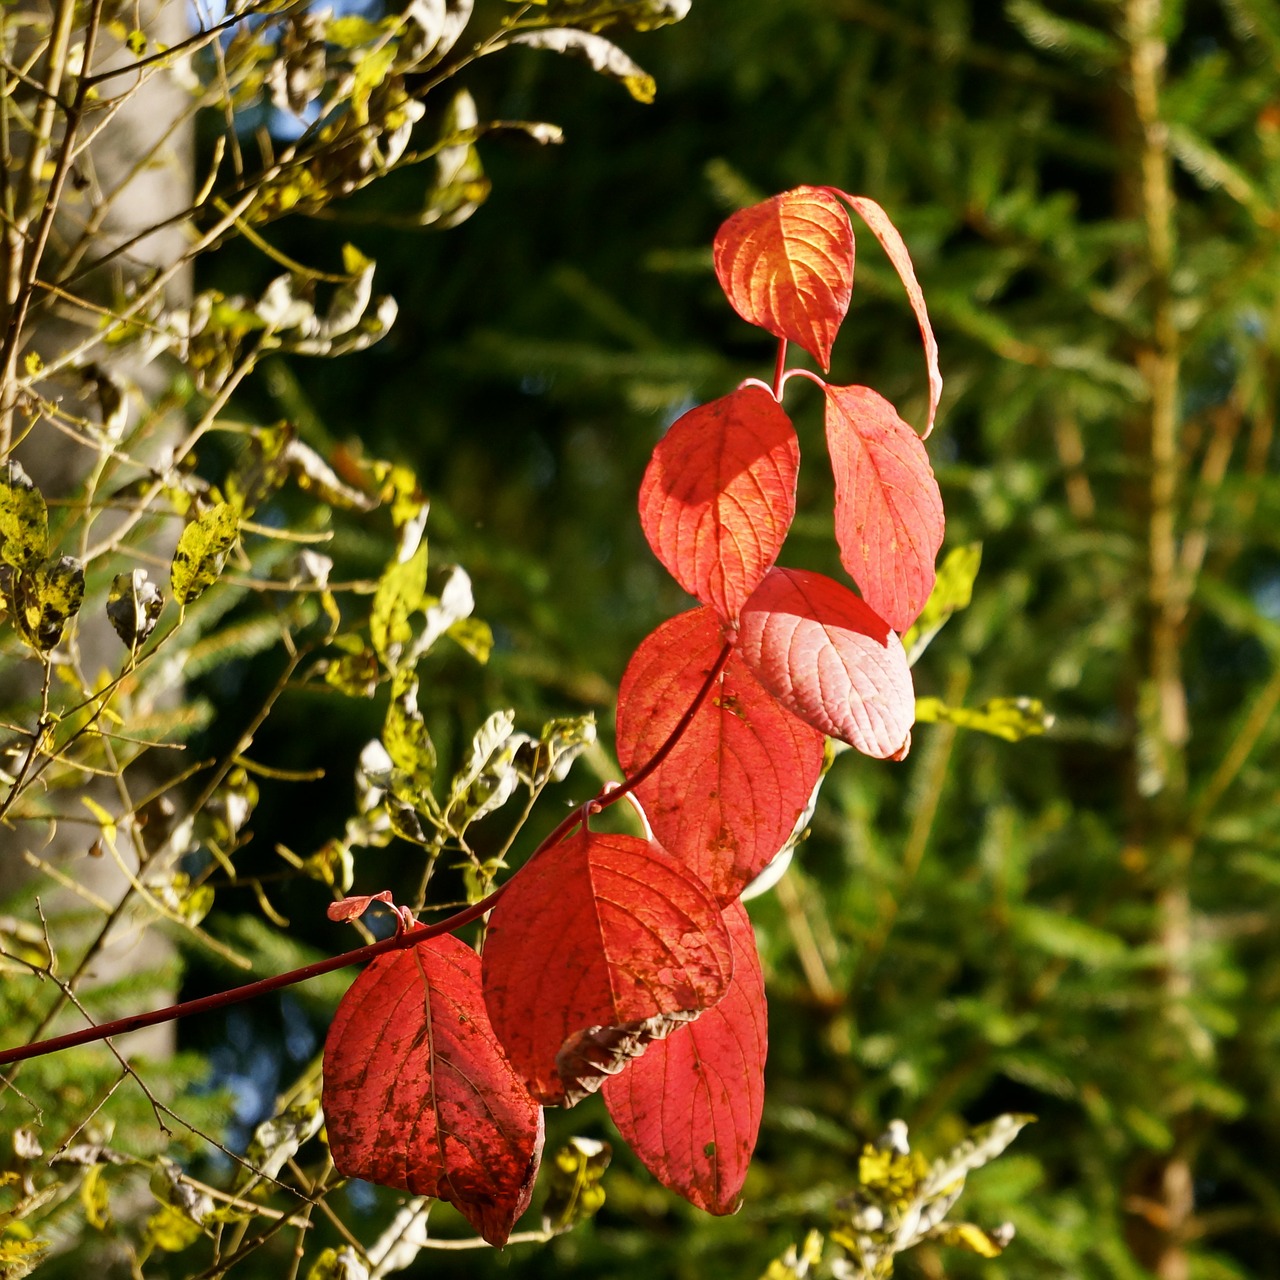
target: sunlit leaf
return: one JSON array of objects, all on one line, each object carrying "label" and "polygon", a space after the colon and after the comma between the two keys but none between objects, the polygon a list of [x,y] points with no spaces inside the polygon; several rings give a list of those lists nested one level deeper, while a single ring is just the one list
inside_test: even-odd
[{"label": "sunlit leaf", "polygon": [[1027,737],[1041,735],[1052,726],[1054,719],[1039,699],[1027,697],[1007,697],[991,699],[975,708],[951,707],[936,697],[921,697],[916,701],[916,720],[923,723],[944,722],[989,734],[1009,742],[1017,742]]},{"label": "sunlit leaf", "polygon": [[882,246],[902,281],[920,330],[925,353],[929,387],[929,404],[926,427],[922,435],[927,438],[933,427],[943,385],[939,366],[937,342],[929,319],[923,292],[919,284],[909,252],[903,239],[883,208],[871,198],[840,192],[841,196],[865,222]]},{"label": "sunlit leaf", "polygon": [[17,569],[31,568],[44,559],[47,553],[48,535],[48,520],[46,504],[41,494],[19,463],[11,459],[0,465],[0,561]]},{"label": "sunlit leaf", "polygon": [[543,1103],[571,1105],[594,1090],[629,1059],[724,996],[732,971],[731,943],[721,913],[707,888],[657,846],[642,839],[584,831],[539,855],[508,885],[491,916],[483,960],[485,999],[498,1037],[533,1095]]},{"label": "sunlit leaf", "polygon": [[902,638],[909,663],[913,665],[937,633],[953,614],[969,606],[981,559],[981,543],[974,543],[950,549],[937,569],[934,586],[922,612]]},{"label": "sunlit leaf", "polygon": [[934,585],[934,563],[945,533],[941,495],[924,446],[919,436],[899,417],[891,404],[867,386],[825,387],[827,444],[835,480],[835,531],[843,565],[856,582],[868,604],[898,632],[906,631],[923,610]]},{"label": "sunlit leaf", "polygon": [[733,949],[733,977],[723,998],[691,1023],[677,1028],[664,1040],[657,1042],[603,1085],[603,1097],[620,1132],[655,1178],[697,1206],[717,1215],[735,1212],[754,1148],[763,1110],[767,1027],[764,983],[751,924],[741,903],[733,902],[724,911]]},{"label": "sunlit leaf", "polygon": [[172,560],[171,581],[175,600],[184,607],[199,597],[221,574],[227,555],[236,542],[239,528],[236,510],[230,503],[220,503],[186,526],[181,535]]},{"label": "sunlit leaf", "polygon": [[622,83],[634,99],[642,103],[652,103],[656,93],[656,82],[619,47],[600,35],[567,27],[521,32],[504,37],[490,48],[506,44],[516,44],[580,57],[589,63],[593,69]]},{"label": "sunlit leaf", "polygon": [[150,581],[144,569],[134,569],[128,572],[116,575],[112,581],[106,605],[106,616],[122,642],[131,649],[135,649],[145,642],[152,632],[163,608],[164,598],[158,587]]},{"label": "sunlit leaf", "polygon": [[[637,794],[657,839],[725,902],[733,898],[768,864],[791,834],[812,793],[823,764],[823,735],[780,704],[735,653],[708,697],[665,761],[639,786]],[[666,621],[637,648],[619,686],[617,739],[619,763],[633,777],[667,741],[710,673],[724,643],[713,609],[705,607]]]},{"label": "sunlit leaf", "polygon": [[655,554],[685,590],[704,603],[713,605],[723,622],[734,623],[743,604],[775,560],[794,518],[800,444],[789,419],[772,395],[760,387],[746,387],[682,415],[657,445],[640,486],[639,507],[642,527]]},{"label": "sunlit leaf", "polygon": [[426,593],[427,547],[423,542],[407,560],[393,562],[385,569],[377,584],[370,615],[370,635],[374,650],[381,661],[393,672],[399,668],[405,648],[414,636],[409,617],[422,608]]},{"label": "sunlit leaf", "polygon": [[835,194],[822,187],[800,187],[733,214],[718,230],[714,243],[715,272],[730,303],[742,318],[779,338],[795,342],[818,360],[823,370],[829,368],[832,344],[849,307],[854,273],[854,240],[848,214]]},{"label": "sunlit leaf", "polygon": [[25,641],[42,653],[54,648],[61,639],[67,622],[79,612],[83,602],[85,583],[83,564],[73,557],[66,556],[37,565],[32,569],[14,573],[10,579],[9,592],[16,626]]},{"label": "sunlit leaf", "polygon": [[491,1244],[502,1245],[530,1199],[543,1139],[542,1112],[520,1083],[491,1028],[480,989],[480,959],[473,950],[449,934],[376,958],[354,983],[336,1013],[325,1044],[323,1106],[334,1165],[342,1174],[443,1199],[454,1205]]},{"label": "sunlit leaf", "polygon": [[738,651],[761,683],[785,706],[815,728],[877,758],[903,758],[909,746],[915,705],[910,671],[898,637],[866,603],[838,583],[809,571],[773,568],[742,611]]}]

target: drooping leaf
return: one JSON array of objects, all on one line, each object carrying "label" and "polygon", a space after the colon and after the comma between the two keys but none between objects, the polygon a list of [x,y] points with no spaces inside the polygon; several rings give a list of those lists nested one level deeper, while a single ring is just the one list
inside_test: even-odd
[{"label": "drooping leaf", "polygon": [[932,590],[935,576],[934,563],[945,532],[941,495],[924,446],[919,436],[899,417],[891,404],[876,392],[863,386],[836,387],[824,386],[826,435],[835,481],[835,531],[842,561],[869,605],[897,631],[904,632],[922,612]]},{"label": "drooping leaf", "polygon": [[42,495],[20,464],[11,458],[0,467],[0,562],[21,570],[33,567],[46,557],[48,539],[48,518],[46,505]]},{"label": "drooping leaf", "polygon": [[789,419],[770,392],[752,385],[688,412],[673,425],[655,449],[641,485],[639,503],[642,528],[655,554],[686,591],[715,608],[723,622],[733,625],[743,604],[774,562],[794,517],[800,443]]},{"label": "drooping leaf", "polygon": [[1027,697],[1008,697],[991,699],[976,708],[952,707],[935,697],[924,697],[916,701],[916,720],[923,723],[945,722],[986,733],[1009,742],[1015,742],[1029,736],[1042,735],[1053,723],[1054,718],[1039,699]]},{"label": "drooping leaf", "polygon": [[938,567],[934,587],[922,612],[902,638],[909,662],[913,665],[940,629],[954,613],[968,607],[972,597],[972,590],[981,562],[981,543],[974,543],[951,548]]},{"label": "drooping leaf", "polygon": [[[714,689],[667,758],[636,790],[658,842],[705,883],[722,903],[732,899],[767,865],[791,834],[823,769],[823,735],[783,707],[736,654],[732,655]],[[639,646],[623,675],[618,694],[618,760],[631,777],[653,757],[688,709],[725,643],[713,609],[704,606],[666,621]]]},{"label": "drooping leaf", "polygon": [[884,249],[901,280],[918,323],[925,352],[930,392],[928,415],[923,437],[927,438],[933,428],[943,384],[939,366],[937,342],[931,326],[923,293],[916,276],[910,254],[903,239],[883,208],[871,198],[840,192],[843,198],[863,220]]},{"label": "drooping leaf", "polygon": [[738,652],[768,691],[812,726],[875,758],[902,758],[908,750],[914,713],[913,685],[904,652],[896,634],[865,602],[833,580],[808,571],[773,568],[742,611]]},{"label": "drooping leaf", "polygon": [[136,569],[115,576],[112,581],[106,606],[107,617],[122,642],[131,649],[135,649],[145,642],[152,632],[163,608],[164,598],[158,587],[150,581],[145,570]]},{"label": "drooping leaf", "polygon": [[596,71],[620,81],[636,101],[647,104],[653,102],[656,92],[656,82],[619,47],[600,35],[570,28],[549,28],[510,35],[488,45],[490,50],[510,43],[581,57]]},{"label": "drooping leaf", "polygon": [[378,902],[391,906],[393,902],[392,890],[384,890],[374,895],[352,895],[330,904],[326,910],[327,917],[334,922],[346,922],[357,919],[374,903]]},{"label": "drooping leaf", "polygon": [[742,318],[779,338],[794,341],[828,369],[833,342],[850,304],[854,269],[854,239],[848,214],[833,191],[804,185],[733,214],[718,230],[713,244],[716,275],[731,305]]},{"label": "drooping leaf", "polygon": [[733,946],[734,968],[732,981],[723,999],[691,1024],[679,1028],[605,1083],[602,1096],[622,1136],[661,1183],[709,1213],[726,1214],[735,1211],[758,1134],[764,1099],[764,1068],[767,1049],[767,1018],[763,977],[750,921],[741,903],[734,902],[724,912]]},{"label": "drooping leaf", "polygon": [[235,508],[230,503],[220,503],[186,526],[181,535],[172,560],[171,580],[174,597],[180,606],[184,607],[199,597],[221,574],[227,555],[238,537],[238,520]]},{"label": "drooping leaf", "polygon": [[628,1059],[723,997],[732,971],[731,945],[723,917],[708,889],[657,845],[630,836],[598,834],[585,830],[541,854],[511,882],[492,913],[483,959],[485,998],[495,1030],[513,1064],[539,1102],[571,1105],[596,1089]]},{"label": "drooping leaf", "polygon": [[491,1028],[480,990],[480,958],[458,939],[445,935],[376,958],[353,984],[336,1013],[325,1044],[323,1104],[331,1152],[339,1173],[451,1202],[490,1244],[502,1245],[529,1201],[543,1141],[542,1112],[516,1077]]}]

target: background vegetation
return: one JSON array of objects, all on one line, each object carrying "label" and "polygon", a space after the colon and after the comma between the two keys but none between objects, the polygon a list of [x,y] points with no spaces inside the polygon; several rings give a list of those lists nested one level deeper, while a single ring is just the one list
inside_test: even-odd
[{"label": "background vegetation", "polygon": [[[949,514],[948,545],[983,544],[975,596],[915,667],[919,693],[975,708],[994,696],[1040,696],[1056,717],[1048,734],[1013,744],[946,724],[922,725],[904,766],[837,759],[796,866],[754,909],[771,990],[771,1072],[761,1144],[740,1215],[713,1221],[675,1203],[619,1152],[598,1217],[547,1245],[419,1257],[407,1274],[756,1275],[812,1226],[824,1228],[856,1181],[859,1150],[897,1116],[929,1153],[1000,1111],[1040,1117],[966,1193],[969,1217],[1017,1226],[1016,1242],[996,1261],[929,1247],[903,1257],[901,1275],[1263,1277],[1280,1271],[1280,1193],[1268,1155],[1280,1138],[1276,1072],[1280,851],[1275,813],[1280,591],[1275,435],[1280,174],[1280,7],[1271,0],[1010,0],[1001,6],[953,0],[698,0],[683,23],[621,39],[658,82],[652,106],[546,52],[511,48],[462,72],[482,119],[556,119],[567,144],[543,150],[516,133],[478,144],[493,194],[457,228],[422,230],[424,167],[393,173],[355,198],[263,227],[277,254],[337,273],[348,241],[377,261],[374,292],[395,294],[400,316],[380,343],[332,362],[264,348],[214,415],[235,428],[200,447],[198,474],[222,488],[245,465],[244,430],[284,420],[353,487],[379,488],[359,456],[403,463],[430,499],[431,564],[463,564],[495,643],[484,668],[446,641],[428,655],[417,696],[448,782],[484,716],[506,705],[533,735],[549,716],[599,715],[602,739],[516,836],[511,862],[607,771],[611,694],[631,648],[681,601],[642,545],[633,494],[653,441],[678,412],[767,367],[771,355],[725,307],[710,269],[709,237],[733,207],[803,182],[872,194],[904,228],[938,332],[947,387],[932,449]],[[203,929],[265,972],[346,943],[319,918],[332,889],[321,878],[281,880],[280,844],[304,859],[344,836],[360,750],[383,729],[388,696],[346,697],[279,647],[325,639],[323,610],[236,587],[235,575],[204,596],[186,661],[187,760],[227,762],[218,801],[257,792],[250,821],[196,829],[196,849],[168,867],[218,889]],[[315,1054],[341,984],[329,981],[180,1029],[181,1055],[145,1075],[180,1113],[237,1151]],[[41,1273],[82,1275],[89,1256],[126,1271],[151,1205],[131,1165],[52,1166],[24,1155],[18,1140],[1,1213],[23,1203],[23,1177],[58,1190],[20,1219],[56,1245]],[[832,381],[869,383],[919,421],[925,392],[917,335],[886,264],[862,237],[854,306],[835,354]],[[16,1082],[44,1110],[43,1147],[54,1151],[120,1072],[105,1049],[32,1063]],[[376,578],[400,535],[384,513],[343,513],[332,503],[334,581]],[[282,267],[243,235],[195,258],[196,288],[256,298]],[[163,1144],[144,1096],[126,1081],[89,1134],[148,1160]],[[412,898],[422,878],[421,854],[398,841],[354,854],[356,886]],[[469,834],[471,880],[442,861],[431,904],[462,897],[505,845],[515,820],[495,816]],[[54,994],[12,962],[2,997],[6,1044],[31,1036]],[[358,1188],[329,1195],[336,1216],[366,1246],[390,1219],[394,1200]],[[184,995],[240,979],[187,933],[179,951]],[[180,979],[171,959],[162,973],[95,992],[94,1016],[143,1004]],[[254,518],[266,527],[319,527],[315,498],[281,487]],[[811,466],[794,537],[829,545],[828,496]],[[5,952],[42,946],[29,885],[5,909]],[[157,1243],[145,1274],[197,1275],[210,1264],[207,1244],[167,1257]],[[248,536],[238,577],[288,576],[283,553]],[[554,1121],[552,1137],[610,1137],[603,1111],[590,1104]],[[291,1265],[294,1236],[282,1230],[238,1268],[246,1276]],[[233,1183],[227,1158],[192,1138],[187,1166],[208,1182]],[[44,840],[18,805],[0,828],[6,858]],[[4,718],[22,752],[40,709],[15,696]],[[174,408],[191,424],[218,400],[179,380]],[[0,1100],[6,1135],[33,1120],[30,1104],[9,1091]],[[342,597],[342,634],[356,634],[368,596]],[[795,413],[804,444],[818,442],[817,398]],[[233,852],[238,888],[216,872],[210,842]],[[224,120],[200,117],[202,173]],[[320,1214],[305,1262],[341,1236]],[[237,750],[275,771],[235,781]],[[33,661],[8,625],[3,650],[15,666]],[[244,721],[271,698],[272,714],[243,746]],[[54,930],[69,975],[84,945]],[[291,927],[266,921],[253,878]],[[104,1228],[99,1185],[121,1225]],[[438,136],[444,103],[418,127]]]}]

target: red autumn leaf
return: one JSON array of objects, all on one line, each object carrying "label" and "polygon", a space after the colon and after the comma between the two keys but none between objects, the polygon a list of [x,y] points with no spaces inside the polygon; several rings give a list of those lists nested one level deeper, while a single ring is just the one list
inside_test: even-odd
[{"label": "red autumn leaf", "polygon": [[341,1174],[446,1200],[455,1206],[490,1245],[502,1246],[529,1202],[543,1142],[542,1112],[512,1070],[490,1025],[480,985],[480,957],[457,938],[445,935],[376,958],[353,984],[339,1006],[325,1043],[323,1105],[333,1164]]},{"label": "red autumn leaf", "polygon": [[540,1102],[571,1105],[599,1087],[605,1076],[723,996],[732,972],[731,946],[720,911],[707,888],[656,844],[628,836],[583,831],[538,856],[512,880],[492,914],[482,964],[485,998],[495,1031],[515,1067]]},{"label": "red autumn leaf", "polygon": [[[709,696],[667,758],[636,790],[658,842],[705,883],[722,903],[734,899],[780,850],[806,806],[823,768],[823,735],[781,706],[734,653]],[[617,727],[618,756],[624,772],[633,777],[662,746],[702,686],[724,643],[713,609],[705,606],[670,619],[642,642],[627,667],[619,689]]]},{"label": "red autumn leaf", "polygon": [[738,651],[761,682],[778,700],[814,727],[876,758],[902,758],[908,749],[914,714],[914,695],[910,672],[900,640],[883,619],[852,591],[821,575],[801,570],[773,568],[742,611]]},{"label": "red autumn leaf", "polygon": [[800,447],[793,426],[777,401],[764,388],[748,386],[684,414],[656,447],[640,488],[639,505],[642,526],[654,553],[686,591],[715,608],[725,623],[735,622],[740,609],[776,558],[794,516]]},{"label": "red autumn leaf", "polygon": [[389,889],[374,895],[355,895],[346,897],[329,905],[326,914],[332,922],[345,922],[353,920],[362,915],[372,903],[379,902],[393,907],[393,895]]},{"label": "red autumn leaf", "polygon": [[619,1132],[661,1184],[714,1215],[734,1212],[758,1134],[763,1105],[767,1023],[763,978],[751,925],[744,908],[737,901],[726,908],[725,917],[733,943],[734,975],[724,999],[689,1025],[679,1028],[604,1084],[603,1097]]},{"label": "red autumn leaf", "polygon": [[835,479],[835,532],[843,563],[869,605],[898,632],[905,632],[920,614],[933,589],[935,560],[943,539],[944,519],[941,495],[921,438],[900,418],[891,404],[876,392],[863,386],[835,387],[826,384],[826,436]]},{"label": "red autumn leaf", "polygon": [[902,281],[919,326],[925,351],[930,391],[928,418],[923,436],[927,438],[933,427],[943,385],[939,366],[937,342],[931,326],[923,293],[916,276],[909,252],[901,236],[883,208],[871,198],[839,192],[843,198],[863,220],[882,246]]},{"label": "red autumn leaf", "polygon": [[714,263],[718,279],[732,307],[747,321],[810,352],[828,370],[832,345],[849,306],[854,270],[854,240],[848,215],[834,191],[804,185],[733,214],[718,230],[714,242]]}]

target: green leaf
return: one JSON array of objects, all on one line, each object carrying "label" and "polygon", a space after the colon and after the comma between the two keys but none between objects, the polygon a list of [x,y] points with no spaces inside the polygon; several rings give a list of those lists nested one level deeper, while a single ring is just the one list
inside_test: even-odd
[{"label": "green leaf", "polygon": [[476,733],[467,763],[453,781],[444,819],[449,830],[459,834],[471,823],[500,807],[511,796],[522,781],[516,762],[517,754],[530,740],[526,734],[513,734],[514,712],[505,710],[493,713]]},{"label": "green leaf", "polygon": [[541,787],[549,781],[563,781],[575,759],[596,741],[597,734],[594,714],[589,713],[582,716],[555,718],[545,724],[537,742],[527,741],[518,754],[517,763],[522,781],[532,788]]},{"label": "green leaf", "polygon": [[351,112],[357,124],[362,126],[369,123],[369,100],[373,91],[385,81],[394,64],[397,50],[394,41],[374,49],[356,61],[350,98]]},{"label": "green leaf", "polygon": [[442,229],[455,228],[469,218],[488,196],[491,185],[485,174],[474,141],[479,129],[479,119],[474,99],[464,88],[455,94],[442,122],[439,149],[436,155],[436,180],[420,217],[422,225],[434,225]]},{"label": "green leaf", "polygon": [[942,1244],[958,1247],[984,1258],[994,1258],[1001,1254],[1012,1238],[1012,1231],[1007,1225],[993,1232],[988,1232],[973,1223],[963,1222],[948,1224],[931,1237]]},{"label": "green leaf", "polygon": [[148,1219],[143,1230],[143,1246],[148,1252],[158,1250],[170,1253],[182,1252],[202,1237],[203,1229],[174,1206],[166,1205]]},{"label": "green leaf", "polygon": [[611,1160],[611,1147],[607,1142],[574,1136],[558,1151],[550,1162],[547,1195],[543,1208],[543,1232],[558,1234],[569,1230],[593,1216],[603,1206],[606,1196],[602,1180]]},{"label": "green leaf", "polygon": [[1043,734],[1053,723],[1053,716],[1047,712],[1039,699],[1024,697],[1008,697],[991,699],[976,708],[952,708],[935,697],[921,697],[916,701],[916,721],[923,723],[945,722],[986,733],[1009,742],[1016,742],[1027,737]]},{"label": "green leaf", "polygon": [[32,571],[15,573],[10,583],[10,598],[16,627],[23,640],[39,651],[46,652],[55,647],[61,640],[66,623],[80,611],[84,594],[84,570],[80,561],[70,556],[44,562]]},{"label": "green leaf", "polygon": [[947,553],[938,569],[934,587],[924,608],[917,620],[901,639],[910,664],[914,664],[937,633],[954,613],[968,607],[971,601],[973,585],[980,567],[982,548],[980,542],[953,548]]},{"label": "green leaf", "polygon": [[409,620],[424,604],[427,568],[427,547],[424,542],[407,561],[397,561],[389,565],[378,582],[373,601],[370,619],[370,634],[374,650],[387,669],[394,672],[399,669],[403,653],[414,633]]},{"label": "green leaf", "polygon": [[821,1233],[810,1229],[801,1247],[791,1244],[784,1254],[770,1262],[760,1280],[803,1280],[821,1260],[825,1241]]},{"label": "green leaf", "polygon": [[341,49],[347,50],[374,43],[384,33],[381,26],[357,14],[347,14],[340,17],[329,19],[325,25],[325,42]]},{"label": "green leaf", "polygon": [[87,1224],[95,1230],[104,1232],[110,1230],[113,1224],[110,1209],[108,1188],[104,1176],[104,1166],[96,1163],[88,1169],[81,1183],[79,1193]]},{"label": "green leaf", "polygon": [[407,774],[417,788],[428,789],[434,778],[437,765],[436,751],[417,705],[418,679],[410,673],[403,672],[394,677],[392,695],[383,729],[383,743],[395,767]]},{"label": "green leaf", "polygon": [[195,600],[216,581],[222,570],[227,556],[238,536],[238,520],[235,508],[230,503],[219,503],[184,528],[172,561],[171,580],[174,597],[182,608]]},{"label": "green leaf", "polygon": [[112,581],[106,606],[107,617],[122,642],[132,650],[136,650],[151,634],[163,608],[164,598],[158,587],[150,581],[145,570],[134,569],[126,573],[116,575]]},{"label": "green leaf", "polygon": [[42,561],[47,554],[48,532],[47,507],[41,494],[19,463],[11,460],[0,467],[0,561],[19,569],[27,569]]},{"label": "green leaf", "polygon": [[480,619],[469,617],[461,619],[449,626],[446,634],[474,659],[482,665],[487,663],[491,654],[493,645],[493,634],[489,624]]},{"label": "green leaf", "polygon": [[[326,683],[352,698],[368,698],[373,696],[381,676],[381,670],[375,650],[360,644],[357,649],[329,662],[324,671],[324,678]],[[351,639],[351,637],[340,637],[339,639]]]},{"label": "green leaf", "polygon": [[1072,916],[1025,905],[1019,908],[1014,920],[1015,931],[1024,943],[1045,953],[1063,959],[1075,961],[1092,968],[1108,968],[1123,964],[1130,958],[1129,949],[1121,938]]}]

